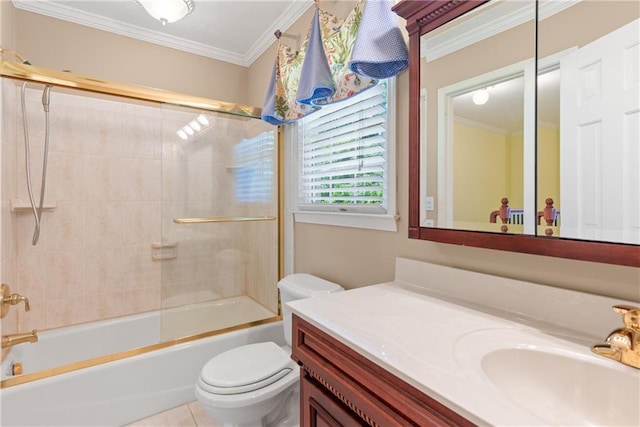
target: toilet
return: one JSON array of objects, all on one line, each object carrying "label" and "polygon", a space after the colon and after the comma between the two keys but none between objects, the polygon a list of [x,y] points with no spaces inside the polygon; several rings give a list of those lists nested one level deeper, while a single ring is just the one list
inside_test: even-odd
[{"label": "toilet", "polygon": [[300,273],[287,276],[278,283],[282,307],[284,334],[287,345],[282,347],[272,341],[245,345],[231,349],[214,357],[205,364],[196,383],[195,390],[196,397],[212,418],[226,427],[238,426],[255,427],[292,427],[299,426],[299,366],[291,359],[292,313],[285,303],[299,299],[317,297],[344,290],[341,286],[309,274]]}]

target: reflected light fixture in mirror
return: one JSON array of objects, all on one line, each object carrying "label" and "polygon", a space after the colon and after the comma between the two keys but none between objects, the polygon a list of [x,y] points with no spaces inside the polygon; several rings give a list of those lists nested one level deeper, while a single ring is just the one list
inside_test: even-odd
[{"label": "reflected light fixture in mirror", "polygon": [[145,10],[149,15],[158,20],[164,25],[178,21],[193,11],[194,7],[194,4],[192,0],[136,0]]},{"label": "reflected light fixture in mirror", "polygon": [[472,100],[475,105],[482,105],[486,104],[489,99],[489,93],[487,89],[485,88],[486,89],[481,89],[476,91],[472,96]]}]

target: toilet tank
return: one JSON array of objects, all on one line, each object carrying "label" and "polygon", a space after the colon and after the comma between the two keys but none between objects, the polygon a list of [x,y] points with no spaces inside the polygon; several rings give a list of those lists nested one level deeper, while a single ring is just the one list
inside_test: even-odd
[{"label": "toilet tank", "polygon": [[345,290],[341,286],[337,284],[306,273],[296,273],[285,277],[279,281],[278,285],[282,306],[282,311],[285,339],[288,345],[292,346],[292,313],[286,303],[290,301],[307,298],[312,298],[326,295]]}]

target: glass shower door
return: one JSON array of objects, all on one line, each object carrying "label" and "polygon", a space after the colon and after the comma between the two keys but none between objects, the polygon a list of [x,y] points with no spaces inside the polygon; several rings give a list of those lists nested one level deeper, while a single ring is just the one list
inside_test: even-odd
[{"label": "glass shower door", "polygon": [[161,266],[162,275],[161,298],[162,336],[164,341],[236,327],[275,318],[278,314],[277,286],[279,257],[278,240],[278,203],[277,138],[276,129],[261,120],[165,105],[163,109],[162,160],[162,240],[153,244],[152,256]]}]

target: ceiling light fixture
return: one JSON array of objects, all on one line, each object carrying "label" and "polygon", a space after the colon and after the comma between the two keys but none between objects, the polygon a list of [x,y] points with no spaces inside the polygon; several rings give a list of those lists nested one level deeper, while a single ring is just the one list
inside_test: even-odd
[{"label": "ceiling light fixture", "polygon": [[483,105],[488,101],[489,97],[489,93],[487,89],[482,89],[475,91],[472,96],[472,100],[475,105]]},{"label": "ceiling light fixture", "polygon": [[163,26],[169,23],[175,22],[183,18],[187,15],[192,12],[194,8],[194,4],[192,0],[136,0],[146,11],[150,15],[161,22]]}]

